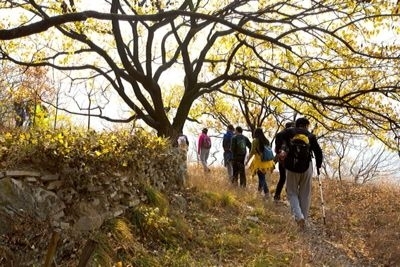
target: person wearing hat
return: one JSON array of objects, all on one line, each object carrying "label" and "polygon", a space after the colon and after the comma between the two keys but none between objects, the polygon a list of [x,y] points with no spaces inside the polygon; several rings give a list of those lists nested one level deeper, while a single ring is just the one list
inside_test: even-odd
[{"label": "person wearing hat", "polygon": [[[323,156],[321,148],[317,140],[316,136],[308,131],[310,123],[307,118],[298,118],[295,123],[295,127],[286,129],[277,137],[281,140],[276,140],[278,156],[279,160],[284,162],[284,164],[286,171],[286,190],[292,213],[298,226],[302,231],[306,226],[311,200],[311,193],[313,169],[312,160],[312,154],[314,155],[316,164],[317,172],[318,174],[323,160]],[[305,143],[301,146],[306,148],[307,153],[299,153],[296,143],[300,141]],[[306,155],[300,158],[299,154]]]},{"label": "person wearing hat", "polygon": [[205,172],[210,172],[207,162],[209,156],[211,145],[211,140],[209,136],[207,135],[208,131],[208,129],[206,128],[204,128],[201,133],[198,139],[198,156]]}]

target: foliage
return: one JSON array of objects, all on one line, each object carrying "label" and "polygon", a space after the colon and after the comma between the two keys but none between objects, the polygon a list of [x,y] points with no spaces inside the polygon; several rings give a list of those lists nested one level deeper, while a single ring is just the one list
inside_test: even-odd
[{"label": "foliage", "polygon": [[55,171],[63,173],[69,169],[77,171],[73,178],[77,181],[68,181],[82,186],[92,183],[87,174],[94,173],[131,173],[133,180],[141,180],[154,185],[162,185],[165,180],[170,181],[168,185],[179,183],[180,174],[176,174],[176,166],[182,164],[181,157],[170,145],[167,139],[156,137],[144,131],[139,130],[131,134],[125,131],[99,133],[92,131],[87,133],[76,130],[65,129],[55,130],[34,129],[30,131],[17,130],[3,132],[0,137],[0,159],[2,168],[12,168],[16,166],[23,166],[27,168],[38,166],[45,171]]},{"label": "foliage", "polygon": [[[312,117],[326,130],[366,134],[370,133],[390,147],[395,145],[389,133],[400,128],[397,121],[399,92],[398,81],[398,28],[394,26],[398,20],[395,2],[376,3],[372,1],[297,1],[293,3],[285,1],[165,1],[145,1],[130,3],[123,1],[105,2],[94,7],[86,0],[47,4],[40,1],[35,4],[27,0],[2,1],[1,7],[22,15],[7,17],[7,23],[0,31],[0,52],[3,59],[25,66],[47,66],[61,70],[73,89],[81,86],[82,80],[98,79],[98,84],[106,84],[129,111],[117,119],[104,113],[104,107],[96,107],[91,115],[112,121],[125,122],[140,120],[157,131],[160,136],[176,137],[188,118],[199,123],[207,112],[197,106],[202,98],[207,99],[210,93],[224,93],[239,101],[235,109],[241,109],[249,128],[265,122],[267,128],[276,118],[280,121],[297,113]],[[222,125],[235,119],[225,113],[232,110],[220,107]]]}]

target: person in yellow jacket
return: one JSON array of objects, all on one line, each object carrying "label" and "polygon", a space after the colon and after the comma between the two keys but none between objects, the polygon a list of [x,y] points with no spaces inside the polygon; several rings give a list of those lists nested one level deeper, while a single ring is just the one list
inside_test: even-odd
[{"label": "person in yellow jacket", "polygon": [[258,178],[258,192],[264,192],[266,198],[269,198],[269,190],[267,180],[271,174],[275,166],[273,159],[268,161],[262,161],[262,157],[264,146],[270,146],[270,142],[265,136],[261,128],[256,128],[253,135],[253,140],[248,158],[246,166],[253,157],[249,168],[252,175],[257,174]]}]

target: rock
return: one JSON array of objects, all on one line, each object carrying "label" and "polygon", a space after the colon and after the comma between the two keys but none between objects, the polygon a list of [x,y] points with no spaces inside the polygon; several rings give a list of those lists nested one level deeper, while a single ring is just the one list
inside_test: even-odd
[{"label": "rock", "polygon": [[247,216],[246,219],[254,222],[257,223],[260,221],[258,217],[254,216]]},{"label": "rock", "polygon": [[93,215],[95,216],[83,216],[79,218],[77,222],[73,226],[76,231],[82,232],[91,231],[99,228],[102,224],[104,220],[103,220],[102,216],[98,215]]},{"label": "rock", "polygon": [[52,181],[48,184],[46,188],[48,189],[46,190],[51,190],[51,191],[60,189],[63,186],[64,182],[60,180],[56,181],[58,180],[54,181]]},{"label": "rock", "polygon": [[27,177],[26,176],[25,181],[30,183],[34,183],[38,182],[38,179],[34,177]]},{"label": "rock", "polygon": [[183,211],[185,211],[186,210],[188,205],[186,200],[182,195],[178,194],[174,194],[173,203],[176,204],[178,210]]},{"label": "rock", "polygon": [[64,230],[68,230],[70,228],[70,224],[66,222],[60,222],[59,226],[60,228],[60,229]]},{"label": "rock", "polygon": [[65,208],[65,204],[60,200],[56,194],[39,187],[34,187],[22,181],[10,178],[5,178],[0,180],[0,233],[6,233],[10,231],[14,220],[13,217],[18,215],[25,214],[34,217],[39,221],[43,221],[55,215],[60,216]]},{"label": "rock", "polygon": [[41,176],[40,172],[32,171],[13,170],[12,170],[10,171],[6,171],[5,174],[8,177],[28,177],[26,176],[33,177],[39,177]]},{"label": "rock", "polygon": [[59,180],[60,176],[59,174],[48,174],[41,176],[40,179],[45,182],[48,181],[46,182],[52,181]]}]

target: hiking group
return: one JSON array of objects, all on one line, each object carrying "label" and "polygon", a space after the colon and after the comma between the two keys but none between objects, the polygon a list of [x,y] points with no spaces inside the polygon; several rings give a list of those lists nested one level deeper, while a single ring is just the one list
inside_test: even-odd
[{"label": "hiking group", "polygon": [[252,175],[258,175],[258,192],[263,193],[266,198],[269,198],[270,192],[268,185],[268,181],[275,167],[275,163],[278,163],[279,173],[279,178],[274,195],[275,202],[278,203],[281,199],[281,193],[286,181],[286,193],[292,213],[296,222],[301,229],[306,228],[311,201],[311,192],[313,169],[313,163],[312,158],[314,157],[318,175],[322,164],[323,156],[321,148],[315,135],[308,130],[310,123],[307,118],[300,118],[293,122],[286,123],[285,128],[275,136],[275,157],[271,148],[271,144],[264,134],[260,127],[254,130],[252,143],[247,137],[242,134],[243,130],[240,126],[234,128],[232,124],[227,126],[227,131],[224,135],[222,144],[224,151],[224,162],[230,182],[241,187],[246,187],[246,179],[245,166],[250,163],[249,170]]}]

